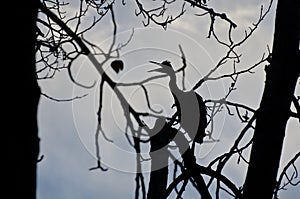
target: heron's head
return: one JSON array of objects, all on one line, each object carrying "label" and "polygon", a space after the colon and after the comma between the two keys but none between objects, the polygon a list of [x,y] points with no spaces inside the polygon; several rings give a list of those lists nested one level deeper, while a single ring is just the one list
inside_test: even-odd
[{"label": "heron's head", "polygon": [[161,67],[151,70],[147,71],[150,72],[157,72],[164,73],[170,75],[170,76],[175,74],[175,73],[172,67],[171,62],[166,60],[167,61],[164,61],[161,63],[156,62],[152,61],[149,62],[157,65]]}]

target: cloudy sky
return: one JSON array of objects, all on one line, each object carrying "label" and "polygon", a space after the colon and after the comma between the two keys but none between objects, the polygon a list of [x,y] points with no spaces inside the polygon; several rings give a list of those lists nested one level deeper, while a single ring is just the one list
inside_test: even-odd
[{"label": "cloudy sky", "polygon": [[[94,142],[97,116],[96,117],[99,95],[99,87],[88,89],[83,89],[72,84],[66,72],[56,73],[55,79],[39,81],[42,91],[55,98],[62,99],[88,94],[85,98],[71,102],[62,102],[58,103],[42,97],[39,108],[39,135],[41,139],[41,154],[45,158],[38,164],[38,185],[37,194],[39,199],[63,199],[70,198],[74,199],[119,198],[127,199],[134,198],[135,180],[135,156],[124,135],[124,118],[119,102],[108,86],[104,89],[103,128],[108,137],[115,143],[108,143],[100,135],[101,155],[104,165],[110,169],[106,173],[99,170],[89,171],[90,168],[96,165]],[[157,61],[170,60],[176,69],[182,65],[178,45],[182,47],[188,62],[186,73],[186,84],[188,89],[193,85],[214,66],[225,53],[226,49],[218,44],[212,39],[207,39],[209,27],[209,17],[197,17],[193,14],[201,14],[201,10],[193,9],[186,5],[186,12],[184,16],[173,23],[165,30],[152,24],[145,29],[142,24],[143,18],[135,15],[136,3],[131,0],[127,0],[125,7],[118,3],[115,8],[116,19],[118,26],[117,42],[126,42],[134,28],[134,36],[130,42],[120,53],[121,58],[124,62],[124,70],[117,74],[106,65],[104,67],[109,76],[114,80],[120,82],[133,82],[142,80],[151,75],[147,71],[155,67],[148,62],[152,60]],[[243,127],[237,117],[230,117],[225,110],[218,115],[217,124],[214,130],[214,138],[221,140],[216,143],[205,143],[198,157],[198,163],[205,165],[219,155],[229,150],[232,143]],[[239,40],[244,36],[244,32],[252,23],[256,22],[259,16],[261,4],[267,6],[268,1],[221,1],[211,0],[208,5],[214,7],[216,11],[224,12],[239,26],[234,31],[234,39]],[[272,47],[276,0],[270,12],[250,39],[237,50],[243,55],[238,69],[247,68],[260,60],[263,53],[267,53],[267,46]],[[258,108],[264,84],[264,64],[255,69],[253,74],[248,74],[239,78],[237,86],[238,89],[231,94],[229,100],[245,104],[255,109]],[[147,83],[147,87],[153,108],[157,110],[162,109],[166,114],[170,109],[169,95],[166,78]],[[287,132],[283,152],[281,167],[299,151],[300,129],[298,121],[291,118],[288,123]],[[87,34],[85,38],[106,49],[111,41],[112,25],[108,14],[96,28]],[[81,59],[75,63],[73,72],[78,81],[85,84],[90,84],[94,81],[99,81],[100,77],[90,62],[86,59]],[[231,81],[225,80],[206,84],[197,90],[206,99],[220,99],[227,91]],[[141,87],[120,87],[121,91],[132,106],[138,110],[145,110],[146,106]],[[239,186],[242,186],[246,171],[245,163],[236,164],[237,159],[233,159],[223,172]],[[300,193],[299,188],[289,187],[287,191],[280,192],[281,198],[295,198]],[[223,21],[216,21],[216,30],[222,38],[228,30],[228,24]],[[193,198],[195,191],[191,187],[185,193],[184,198]],[[175,6],[167,11],[176,15],[181,9]],[[232,66],[228,66],[218,72],[221,74],[230,71]],[[82,22],[87,24],[92,18],[88,15]],[[300,95],[300,88],[298,83],[295,94]],[[145,122],[153,123],[153,119],[145,118]],[[74,11],[77,5],[72,5],[69,10]],[[146,185],[149,179],[145,173]],[[100,61],[104,57],[98,56]]]}]

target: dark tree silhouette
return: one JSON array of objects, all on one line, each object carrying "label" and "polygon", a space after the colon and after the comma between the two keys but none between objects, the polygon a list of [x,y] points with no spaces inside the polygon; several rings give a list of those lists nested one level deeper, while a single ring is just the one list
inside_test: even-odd
[{"label": "dark tree silhouette", "polygon": [[[11,88],[9,94],[10,99],[16,99],[8,117],[8,129],[13,129],[8,137],[13,146],[8,148],[13,152],[8,159],[8,169],[13,176],[8,179],[8,187],[16,191],[11,191],[12,198],[22,197],[35,198],[36,176],[36,164],[38,160],[39,142],[37,131],[37,107],[40,95],[56,101],[68,101],[84,97],[78,96],[63,100],[56,99],[40,91],[36,80],[50,79],[60,71],[66,70],[71,80],[75,85],[88,89],[94,87],[95,83],[87,85],[77,82],[72,73],[72,66],[82,56],[87,57],[97,70],[101,79],[100,84],[98,118],[95,139],[97,165],[89,170],[99,169],[103,171],[108,170],[102,165],[100,146],[97,140],[101,134],[108,142],[112,142],[105,133],[102,122],[104,90],[111,89],[120,102],[126,122],[125,135],[129,143],[136,151],[136,183],[135,198],[167,198],[173,191],[180,199],[189,182],[203,198],[219,197],[222,190],[230,196],[238,198],[268,198],[277,197],[277,193],[289,184],[298,185],[292,182],[296,176],[292,176],[288,183],[282,184],[283,176],[287,175],[287,170],[292,166],[297,170],[293,163],[299,158],[299,153],[288,163],[276,181],[287,120],[291,117],[300,119],[299,99],[293,96],[296,82],[299,77],[299,2],[295,0],[278,1],[273,50],[267,56],[263,55],[261,59],[251,66],[242,69],[238,68],[241,58],[239,49],[254,33],[269,12],[273,1],[266,8],[262,6],[257,22],[252,24],[241,39],[234,39],[233,32],[238,25],[224,13],[220,13],[208,6],[207,0],[161,1],[154,1],[154,8],[148,9],[141,0],[135,0],[137,8],[136,15],[143,18],[143,25],[155,24],[165,29],[172,23],[185,15],[187,3],[194,9],[204,11],[199,17],[209,17],[209,27],[207,37],[213,39],[219,45],[225,48],[225,53],[192,88],[191,93],[199,94],[197,89],[210,82],[229,79],[228,90],[221,99],[200,99],[199,115],[200,125],[199,133],[193,143],[205,144],[205,141],[214,142],[214,130],[216,117],[223,109],[231,116],[235,115],[245,125],[230,149],[203,166],[196,161],[194,148],[187,137],[193,138],[190,128],[181,123],[187,119],[182,100],[178,99],[178,93],[185,93],[181,90],[175,93],[174,88],[178,88],[174,79],[175,75],[182,74],[182,87],[184,91],[185,70],[188,66],[183,49],[179,44],[179,51],[181,55],[182,66],[178,69],[173,68],[171,72],[150,77],[140,81],[126,83],[116,82],[104,71],[103,66],[109,62],[115,74],[127,67],[120,58],[121,53],[134,36],[134,31],[124,43],[117,43],[118,29],[114,6],[118,3],[123,5],[127,2],[89,0],[79,1],[78,10],[71,18],[64,10],[68,3],[57,1],[45,0],[41,2],[33,0],[11,5],[15,10],[13,20],[22,22],[17,25],[12,23],[6,25],[9,31],[7,38],[12,38],[8,46],[5,46],[6,52],[5,56],[12,61],[10,74],[15,74],[14,78],[20,90],[27,92],[25,97]],[[240,76],[252,73],[253,69],[267,62],[271,63],[266,68],[266,79],[265,88],[260,108],[256,110],[244,104],[228,101],[229,97],[235,90]],[[145,84],[154,80],[167,77],[167,73],[173,77],[170,87],[173,94],[176,111],[174,115],[162,115],[151,107],[148,90]],[[95,29],[97,24],[105,17],[110,18],[112,26],[112,39],[107,51],[86,39],[86,33]],[[234,156],[250,165],[244,187],[240,187],[223,174],[223,169]],[[149,109],[141,112],[134,109],[122,92],[121,87],[138,86],[142,88]],[[149,186],[145,185],[143,169],[142,145],[150,145],[151,169]],[[215,29],[217,19],[228,25],[227,39],[220,36]],[[143,120],[144,116],[157,119],[154,128],[148,127]],[[81,24],[88,12],[93,12],[94,17],[89,26]],[[180,2],[178,14],[168,14],[168,7]],[[241,141],[251,129],[255,129],[254,137],[245,143]],[[172,140],[180,153],[180,159],[174,157],[170,145]],[[173,181],[168,184],[170,158],[173,164]],[[219,70],[226,66],[232,68],[232,72],[219,74]],[[243,152],[250,148],[253,142],[250,162]],[[291,112],[289,107],[293,101],[297,113]],[[14,50],[16,45],[20,51],[16,61]],[[177,125],[182,125],[188,136]],[[37,19],[37,8],[40,12]],[[22,29],[22,36],[18,35]],[[19,125],[13,125],[17,121]]]},{"label": "dark tree silhouette", "polygon": [[260,107],[257,111],[256,125],[253,139],[253,143],[247,175],[244,188],[244,198],[273,198],[274,190],[276,186],[276,181],[285,134],[287,121],[291,116],[290,106],[293,100],[296,84],[300,74],[299,46],[300,24],[300,15],[299,13],[300,5],[299,1],[294,0],[282,1],[279,0],[277,5],[275,26],[275,30],[271,63],[265,68],[266,74],[266,78],[265,87]]},{"label": "dark tree silhouette", "polygon": [[32,199],[36,198],[36,165],[38,160],[39,148],[39,142],[37,124],[37,109],[39,100],[40,92],[36,77],[35,57],[36,22],[38,9],[36,0],[19,2],[9,1],[5,2],[3,7],[10,8],[10,13],[8,19],[3,19],[5,29],[3,38],[7,41],[2,41],[4,55],[2,62],[2,66],[8,71],[4,74],[12,74],[13,77],[8,84],[8,91],[5,93],[6,97],[4,110],[5,120],[3,128],[6,132],[3,131],[7,137],[2,141],[6,143],[4,154],[9,156],[1,163],[5,165],[3,185],[5,185],[3,197],[14,198],[25,198]]}]

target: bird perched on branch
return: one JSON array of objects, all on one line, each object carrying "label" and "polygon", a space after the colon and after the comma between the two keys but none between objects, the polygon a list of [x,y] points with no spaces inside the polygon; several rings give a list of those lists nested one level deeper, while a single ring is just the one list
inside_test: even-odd
[{"label": "bird perched on branch", "polygon": [[166,74],[170,77],[169,86],[171,92],[174,98],[175,103],[177,118],[178,123],[180,123],[181,127],[186,131],[191,139],[195,142],[200,144],[203,143],[203,138],[206,136],[205,129],[207,126],[207,119],[206,117],[207,113],[205,104],[201,96],[193,90],[187,91],[183,91],[178,88],[176,81],[176,75],[174,69],[169,61],[165,61],[161,63],[154,62],[153,60],[149,62],[160,66],[159,68],[148,71],[151,72],[158,72]]}]

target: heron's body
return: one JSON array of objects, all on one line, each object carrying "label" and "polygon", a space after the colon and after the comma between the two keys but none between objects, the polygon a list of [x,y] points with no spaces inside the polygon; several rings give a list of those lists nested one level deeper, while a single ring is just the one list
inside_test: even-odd
[{"label": "heron's body", "polygon": [[181,126],[188,134],[191,139],[198,143],[202,143],[205,136],[205,129],[207,125],[206,110],[205,105],[201,96],[192,90],[190,91],[183,91],[179,89],[176,83],[176,76],[174,71],[170,63],[164,64],[164,61],[161,65],[163,69],[156,69],[155,71],[159,72],[163,72],[169,75],[170,79],[169,86],[171,91],[174,98],[175,104],[177,111],[178,120]]}]

